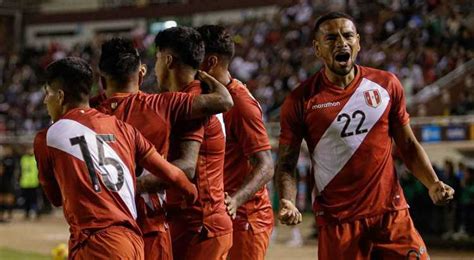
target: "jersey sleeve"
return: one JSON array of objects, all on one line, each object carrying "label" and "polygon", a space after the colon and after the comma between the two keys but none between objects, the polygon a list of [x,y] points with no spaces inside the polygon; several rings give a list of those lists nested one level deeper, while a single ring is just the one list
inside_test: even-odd
[{"label": "jersey sleeve", "polygon": [[52,158],[49,154],[46,139],[46,135],[47,131],[43,130],[38,133],[35,138],[34,143],[34,152],[39,174],[39,180],[44,191],[46,195],[49,200],[54,206],[58,207],[62,205],[62,197],[60,188],[54,174],[54,166],[52,160]]},{"label": "jersey sleeve", "polygon": [[238,141],[242,146],[245,157],[257,152],[271,149],[268,136],[263,122],[262,111],[257,101],[255,100],[249,95],[244,94],[237,98],[235,100],[233,111],[234,115],[232,118],[232,130]]},{"label": "jersey sleeve", "polygon": [[392,86],[392,95],[391,93],[392,104],[390,114],[390,121],[391,125],[398,125],[403,126],[409,123],[409,115],[406,109],[406,102],[403,88],[400,82],[395,75],[391,74],[392,76],[391,84]]},{"label": "jersey sleeve", "polygon": [[280,117],[280,126],[281,126],[279,142],[286,145],[300,147],[303,137],[304,132],[303,123],[304,125],[303,116],[303,103],[302,97],[298,98],[299,94],[298,96],[296,90],[288,95],[285,100],[281,108]]},{"label": "jersey sleeve", "polygon": [[194,98],[194,95],[186,93],[167,92],[162,94],[150,95],[150,100],[147,101],[150,106],[152,106],[155,111],[160,111],[160,113],[165,115],[167,119],[169,119],[172,124],[180,120],[186,120],[191,118],[192,112],[192,106]]}]

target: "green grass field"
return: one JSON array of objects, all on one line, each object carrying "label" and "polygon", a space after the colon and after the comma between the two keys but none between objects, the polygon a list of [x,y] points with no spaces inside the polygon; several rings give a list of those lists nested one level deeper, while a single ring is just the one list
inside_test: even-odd
[{"label": "green grass field", "polygon": [[52,259],[48,256],[35,253],[31,253],[23,251],[18,251],[2,247],[1,249],[0,247],[0,259],[11,260],[47,260]]}]

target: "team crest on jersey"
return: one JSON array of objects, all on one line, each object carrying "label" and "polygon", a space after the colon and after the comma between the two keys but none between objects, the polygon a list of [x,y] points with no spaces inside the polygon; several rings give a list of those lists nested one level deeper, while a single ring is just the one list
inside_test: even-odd
[{"label": "team crest on jersey", "polygon": [[378,107],[381,103],[381,96],[378,90],[377,89],[373,89],[364,92],[365,101],[367,105],[372,107],[374,108]]}]

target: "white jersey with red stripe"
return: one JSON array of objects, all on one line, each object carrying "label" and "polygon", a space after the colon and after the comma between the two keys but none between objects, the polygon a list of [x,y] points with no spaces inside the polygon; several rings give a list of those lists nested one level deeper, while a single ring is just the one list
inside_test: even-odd
[{"label": "white jersey with red stripe", "polygon": [[315,187],[313,206],[319,224],[346,221],[408,207],[399,184],[392,160],[392,140],[390,129],[395,125],[408,125],[409,117],[406,111],[402,86],[394,75],[387,72],[361,66],[357,66],[356,76],[350,85],[345,88],[341,88],[331,83],[325,76],[323,69],[296,88],[285,100],[281,113],[281,128],[280,143],[299,147],[303,138],[307,143],[311,158]]}]

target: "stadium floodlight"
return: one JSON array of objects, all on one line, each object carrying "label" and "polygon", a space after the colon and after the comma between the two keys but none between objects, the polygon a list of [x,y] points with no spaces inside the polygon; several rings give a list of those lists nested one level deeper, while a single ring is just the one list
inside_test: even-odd
[{"label": "stadium floodlight", "polygon": [[173,20],[168,20],[170,21],[165,21],[163,25],[164,29],[169,29],[167,28],[175,27],[177,26],[177,22]]}]

